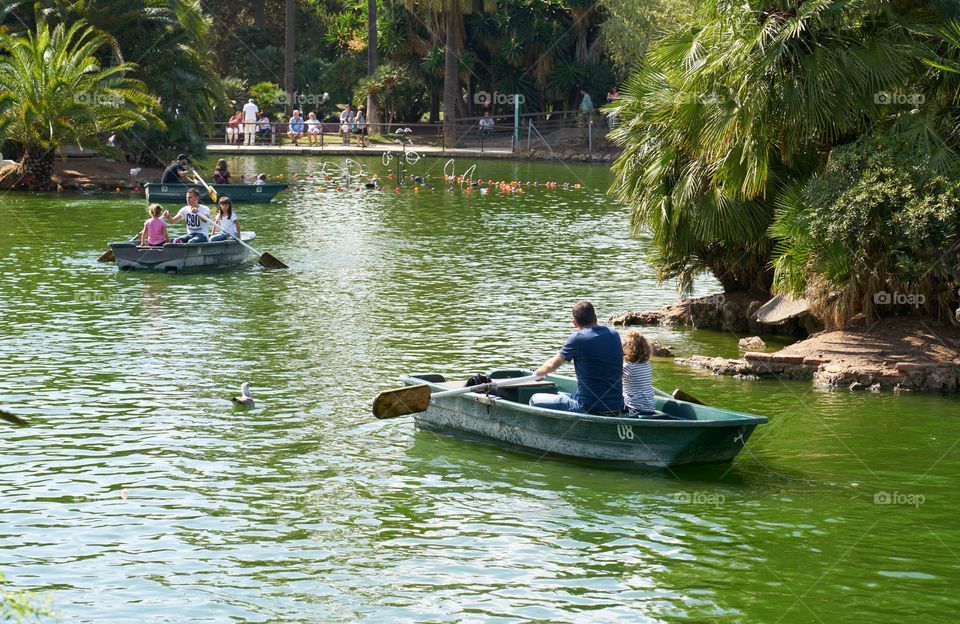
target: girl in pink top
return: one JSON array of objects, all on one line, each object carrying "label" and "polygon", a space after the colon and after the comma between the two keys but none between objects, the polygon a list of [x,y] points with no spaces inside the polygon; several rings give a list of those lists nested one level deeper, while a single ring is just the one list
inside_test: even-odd
[{"label": "girl in pink top", "polygon": [[151,204],[147,210],[151,218],[145,221],[143,229],[141,233],[140,245],[160,246],[170,241],[167,231],[167,223],[160,218],[163,209],[160,204]]}]

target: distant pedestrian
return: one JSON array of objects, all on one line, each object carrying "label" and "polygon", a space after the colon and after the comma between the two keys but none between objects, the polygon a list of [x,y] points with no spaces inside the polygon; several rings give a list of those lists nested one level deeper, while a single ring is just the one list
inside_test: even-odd
[{"label": "distant pedestrian", "polygon": [[340,118],[340,130],[343,135],[343,145],[350,145],[350,135],[351,127],[355,119],[354,114],[349,104],[347,104],[341,113]]},{"label": "distant pedestrian", "polygon": [[483,118],[480,119],[479,124],[479,134],[482,136],[489,136],[493,134],[493,131],[495,124],[494,118],[490,117],[489,112],[485,112]]},{"label": "distant pedestrian", "polygon": [[314,112],[309,112],[306,124],[306,134],[310,145],[316,145],[320,143],[322,138],[321,135],[322,125],[316,116]]},{"label": "distant pedestrian", "polygon": [[269,117],[265,112],[261,112],[259,117],[257,134],[265,139],[270,136],[272,132],[272,128]]},{"label": "distant pedestrian", "polygon": [[304,128],[304,121],[300,114],[299,110],[293,110],[293,116],[289,119],[288,126],[288,135],[294,146],[298,145],[299,139],[303,136]]},{"label": "distant pedestrian", "polygon": [[257,126],[257,116],[260,110],[252,98],[243,106],[244,124],[244,135],[245,145],[254,145],[255,141]]},{"label": "distant pedestrian", "polygon": [[243,118],[243,113],[240,111],[236,111],[234,115],[229,118],[226,128],[226,142],[231,144],[240,142],[239,141],[240,124]]},{"label": "distant pedestrian", "polygon": [[584,89],[580,89],[580,93],[582,96],[581,108],[582,112],[582,119],[584,123],[589,121],[593,111],[593,104],[590,96]]},{"label": "distant pedestrian", "polygon": [[368,144],[368,126],[365,114],[365,107],[361,104],[358,108],[353,126],[357,136],[358,145],[365,148]]},{"label": "distant pedestrian", "polygon": [[[619,100],[619,94],[618,90],[616,86],[613,86],[607,96],[607,104],[613,104]],[[609,128],[612,129],[616,126],[617,118],[615,114],[611,113],[608,117]]]}]

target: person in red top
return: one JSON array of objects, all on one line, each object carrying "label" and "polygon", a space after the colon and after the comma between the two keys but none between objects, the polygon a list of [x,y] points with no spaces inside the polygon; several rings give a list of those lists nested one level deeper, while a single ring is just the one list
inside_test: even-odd
[{"label": "person in red top", "polygon": [[239,143],[240,135],[240,125],[243,121],[243,114],[241,111],[237,111],[229,120],[226,129],[226,143]]}]

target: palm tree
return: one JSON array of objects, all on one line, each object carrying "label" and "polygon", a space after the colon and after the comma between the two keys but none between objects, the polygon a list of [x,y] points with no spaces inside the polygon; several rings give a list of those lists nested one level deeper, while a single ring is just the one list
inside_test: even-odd
[{"label": "palm tree", "polygon": [[608,109],[622,121],[610,136],[626,149],[614,168],[617,177],[612,192],[633,208],[634,229],[652,231],[658,252],[654,260],[662,278],[677,277],[685,284],[697,273],[708,268],[726,289],[769,288],[773,276],[769,263],[772,242],[766,231],[774,216],[774,200],[782,190],[822,169],[829,147],[847,141],[883,118],[885,110],[874,94],[885,89],[897,90],[919,74],[918,45],[903,25],[913,16],[891,14],[886,6],[866,1],[815,0],[780,9],[781,3],[751,0],[748,8],[717,0],[706,4],[698,22],[657,42],[650,48],[646,64],[628,81],[622,102]]},{"label": "palm tree", "polygon": [[[443,128],[445,146],[450,147],[456,143],[456,132],[457,104],[461,97],[459,57],[460,49],[460,33],[463,29],[463,16],[477,9],[484,10],[494,10],[495,0],[403,0],[404,4],[412,12],[419,6],[437,15],[445,31],[444,44]],[[432,33],[435,39],[439,39],[436,33]]]},{"label": "palm tree", "polygon": [[[376,72],[378,63],[377,46],[377,0],[368,0],[367,33],[368,61],[368,72],[367,77],[372,78]],[[368,95],[366,105],[367,110],[366,114],[367,122],[370,124],[378,123],[378,112],[376,108],[376,101],[374,97]]]},{"label": "palm tree", "polygon": [[284,43],[285,49],[284,72],[284,87],[289,102],[293,103],[294,89],[295,64],[296,22],[296,4],[295,0],[285,0],[285,32]]},{"label": "palm tree", "polygon": [[44,18],[39,18],[35,32],[19,35],[0,33],[0,46],[8,53],[0,62],[0,134],[22,146],[23,155],[16,173],[5,180],[8,186],[23,185],[34,188],[49,187],[55,154],[69,144],[102,149],[102,135],[139,124],[162,127],[163,123],[156,115],[158,104],[147,92],[142,82],[123,75],[136,69],[134,65],[123,62],[104,69],[96,56],[109,42],[80,21],[68,26],[60,24],[51,29]]},{"label": "palm tree", "polygon": [[[120,135],[127,152],[139,152],[142,162],[163,162],[169,154],[163,153],[202,149],[202,137],[215,118],[215,110],[227,99],[210,57],[209,44],[212,22],[203,12],[198,0],[39,0],[48,24],[62,23],[69,26],[81,22],[95,29],[95,33],[109,42],[94,53],[102,66],[128,61],[136,64],[125,75],[140,80],[159,101],[162,108],[160,115],[167,127],[163,132],[140,127]],[[4,15],[13,14],[17,19],[6,19],[3,25],[17,33],[36,25],[33,15],[26,12],[27,0],[0,0]]]}]

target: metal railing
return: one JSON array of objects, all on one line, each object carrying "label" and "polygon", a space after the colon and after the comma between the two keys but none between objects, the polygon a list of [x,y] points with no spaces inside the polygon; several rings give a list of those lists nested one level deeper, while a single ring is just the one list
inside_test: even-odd
[{"label": "metal railing", "polygon": [[[560,129],[579,127],[588,132],[590,128],[606,130],[606,123],[594,112],[590,117],[593,123],[585,122],[581,110],[564,110],[546,112],[522,113],[517,120],[512,114],[493,114],[494,126],[487,131],[479,125],[482,117],[458,118],[454,125],[455,138],[450,147],[459,148],[500,149],[517,150],[526,145],[529,150],[531,140],[544,140],[543,136]],[[379,135],[378,145],[395,143],[398,139],[398,129],[402,131],[404,143],[416,145],[433,145],[441,149],[445,143],[444,127],[442,123],[421,123],[393,122],[393,123],[366,124],[368,133]],[[304,121],[304,131],[297,139],[297,145],[322,147],[329,146],[356,145],[359,138],[356,132],[343,133],[340,121],[329,118],[319,124],[319,132],[312,134],[306,132],[307,126]],[[286,118],[282,121],[271,121],[269,132],[257,131],[253,145],[287,145],[292,143]],[[214,122],[212,134],[204,138],[208,144],[245,144],[245,124],[241,123],[238,129],[228,131],[229,122]],[[588,139],[592,140],[594,132],[590,132]]]}]

